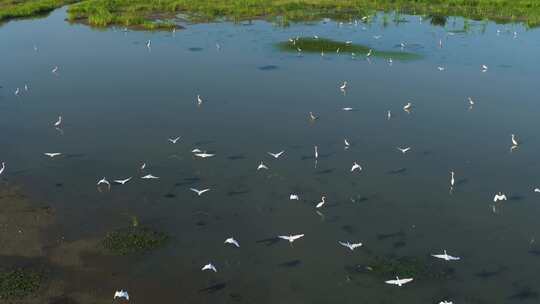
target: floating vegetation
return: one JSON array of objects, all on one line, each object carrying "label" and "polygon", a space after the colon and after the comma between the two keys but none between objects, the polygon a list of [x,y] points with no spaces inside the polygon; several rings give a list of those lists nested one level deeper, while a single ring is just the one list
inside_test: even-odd
[{"label": "floating vegetation", "polygon": [[413,60],[421,58],[420,55],[408,52],[385,51],[375,50],[363,45],[337,41],[324,38],[301,37],[296,39],[278,43],[277,45],[280,50],[290,52],[296,52],[300,51],[303,53],[324,53],[324,55],[329,55],[341,53],[350,54],[354,54],[359,57],[366,57],[368,53],[374,57],[397,60]]},{"label": "floating vegetation", "polygon": [[357,268],[356,272],[365,273],[369,273],[384,278],[399,276],[402,277],[425,278],[438,279],[450,278],[454,272],[452,268],[444,267],[422,258],[409,257],[391,258],[376,256],[371,263],[361,268]]},{"label": "floating vegetation", "polygon": [[20,269],[14,270],[0,270],[0,299],[16,299],[23,298],[36,292],[40,287],[42,276],[38,273],[33,271]]},{"label": "floating vegetation", "polygon": [[125,255],[132,253],[149,251],[161,247],[168,241],[169,237],[168,235],[162,232],[155,231],[146,227],[140,227],[137,221],[137,225],[133,225],[129,228],[108,233],[104,238],[102,242],[105,249],[114,254]]}]

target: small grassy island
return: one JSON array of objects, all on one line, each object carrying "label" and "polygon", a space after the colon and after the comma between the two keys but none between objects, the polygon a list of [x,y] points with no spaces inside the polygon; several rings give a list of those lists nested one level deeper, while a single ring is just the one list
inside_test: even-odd
[{"label": "small grassy island", "polygon": [[0,0],[0,23],[17,18],[28,18],[42,15],[62,6],[69,5],[68,14],[70,21],[88,24],[92,26],[101,27],[115,25],[148,30],[170,29],[177,26],[169,20],[179,13],[187,15],[194,21],[210,21],[220,19],[232,20],[267,19],[271,20],[279,18],[284,22],[290,22],[316,20],[326,17],[342,20],[348,20],[372,14],[376,11],[394,11],[402,13],[425,15],[437,20],[450,16],[461,16],[477,20],[489,19],[499,22],[522,22],[531,27],[540,26],[540,1],[532,0],[336,0],[173,0]]},{"label": "small grassy island", "polygon": [[369,52],[370,56],[396,60],[412,60],[420,58],[420,56],[416,54],[403,51],[381,51],[373,49],[363,45],[351,43],[336,41],[324,38],[300,37],[299,38],[279,43],[278,48],[283,51],[292,52],[297,52],[300,50],[304,53],[319,53],[334,54],[338,53],[354,54],[354,56],[362,57],[366,57]]},{"label": "small grassy island", "polygon": [[128,228],[115,231],[108,233],[104,238],[102,242],[104,248],[110,253],[120,255],[125,255],[133,253],[149,251],[163,246],[167,242],[169,238],[167,234],[144,227],[133,226]]},{"label": "small grassy island", "polygon": [[17,299],[23,298],[32,294],[37,291],[40,287],[41,279],[41,275],[38,273],[33,271],[20,269],[15,269],[13,270],[0,270],[0,299],[4,301],[6,300]]}]

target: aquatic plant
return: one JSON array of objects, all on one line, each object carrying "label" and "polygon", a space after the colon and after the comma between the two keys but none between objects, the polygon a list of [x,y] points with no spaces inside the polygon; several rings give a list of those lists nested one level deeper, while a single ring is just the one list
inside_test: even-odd
[{"label": "aquatic plant", "polygon": [[14,270],[0,270],[0,299],[11,299],[22,298],[27,296],[35,292],[39,289],[42,278],[41,274],[30,270],[16,269]]},{"label": "aquatic plant", "polygon": [[104,248],[111,253],[115,254],[124,255],[132,253],[149,251],[161,247],[168,241],[169,237],[168,235],[162,232],[155,231],[147,227],[139,227],[137,223],[137,226],[133,226],[126,229],[119,230],[108,233],[104,238],[102,242]]},{"label": "aquatic plant", "polygon": [[382,277],[392,277],[398,275],[402,277],[409,277],[420,278],[424,277],[433,278],[446,278],[452,276],[453,269],[440,267],[425,259],[412,257],[406,257],[392,258],[376,256],[368,266],[373,274]]},{"label": "aquatic plant", "polygon": [[421,56],[417,54],[407,52],[395,51],[385,51],[375,50],[363,45],[337,41],[324,38],[301,37],[292,41],[286,41],[278,43],[277,46],[280,50],[290,52],[297,52],[299,48],[304,53],[319,53],[323,52],[330,55],[338,52],[349,54],[354,53],[358,56],[365,57],[370,50],[373,57],[390,58],[397,60],[410,60],[419,59]]}]

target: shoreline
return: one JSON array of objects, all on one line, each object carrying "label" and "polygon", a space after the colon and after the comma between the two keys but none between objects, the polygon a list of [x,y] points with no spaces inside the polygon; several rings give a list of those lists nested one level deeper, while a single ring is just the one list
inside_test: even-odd
[{"label": "shoreline", "polygon": [[239,22],[249,20],[263,19],[285,25],[292,23],[315,21],[328,18],[338,21],[348,21],[371,17],[380,12],[397,15],[404,14],[423,16],[436,21],[434,24],[444,24],[447,17],[461,17],[473,20],[487,20],[499,23],[522,23],[529,27],[540,26],[540,3],[534,3],[530,0],[505,1],[496,3],[492,0],[483,0],[473,4],[460,0],[449,0],[443,3],[433,4],[426,0],[412,2],[403,0],[395,1],[351,0],[332,1],[322,0],[306,0],[300,3],[292,0],[282,1],[267,0],[253,1],[225,0],[221,3],[205,0],[194,3],[173,0],[159,1],[117,1],[113,3],[106,0],[28,0],[15,3],[0,3],[0,24],[15,20],[45,17],[56,9],[67,6],[68,22],[99,28],[115,26],[125,27],[134,30],[166,31],[180,28],[174,20],[180,13],[189,16],[191,22],[210,22],[220,20]]}]

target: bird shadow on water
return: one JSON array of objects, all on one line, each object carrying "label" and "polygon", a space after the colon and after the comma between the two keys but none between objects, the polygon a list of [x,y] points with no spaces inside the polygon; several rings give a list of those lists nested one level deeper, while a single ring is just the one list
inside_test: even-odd
[{"label": "bird shadow on water", "polygon": [[277,70],[279,67],[275,65],[267,65],[263,66],[257,67],[258,70],[265,71]]},{"label": "bird shadow on water", "polygon": [[518,194],[513,194],[507,198],[509,199],[507,200],[512,201],[521,201],[525,199],[526,197],[522,195]]},{"label": "bird shadow on water", "polygon": [[199,292],[200,293],[213,293],[217,292],[226,288],[228,282],[219,282],[221,283],[216,283],[204,288],[200,289]]},{"label": "bird shadow on water", "polygon": [[287,261],[282,263],[278,264],[278,267],[287,268],[294,268],[300,266],[302,264],[301,260],[296,259],[296,260]]},{"label": "bird shadow on water", "polygon": [[406,168],[400,168],[398,169],[394,169],[387,172],[387,174],[392,175],[406,175],[408,171],[408,169]]},{"label": "bird shadow on water", "polygon": [[529,287],[524,287],[522,290],[509,296],[508,299],[510,300],[514,300],[523,301],[537,299],[539,298],[539,294],[531,288]]},{"label": "bird shadow on water", "polygon": [[176,187],[180,187],[188,185],[192,185],[197,183],[201,181],[202,180],[198,177],[190,177],[188,178],[184,178],[182,182],[178,182],[174,184]]},{"label": "bird shadow on water", "polygon": [[257,239],[256,243],[262,243],[266,245],[267,246],[272,246],[279,242],[280,239],[277,237],[271,237],[273,238],[269,238],[258,240]]},{"label": "bird shadow on water", "polygon": [[230,155],[232,156],[228,156],[227,159],[232,160],[241,160],[246,159],[245,155]]},{"label": "bird shadow on water", "polygon": [[493,270],[486,269],[482,269],[481,271],[475,273],[474,275],[479,278],[483,279],[487,279],[492,278],[498,276],[504,272],[505,268],[506,267],[500,266],[497,269]]}]

